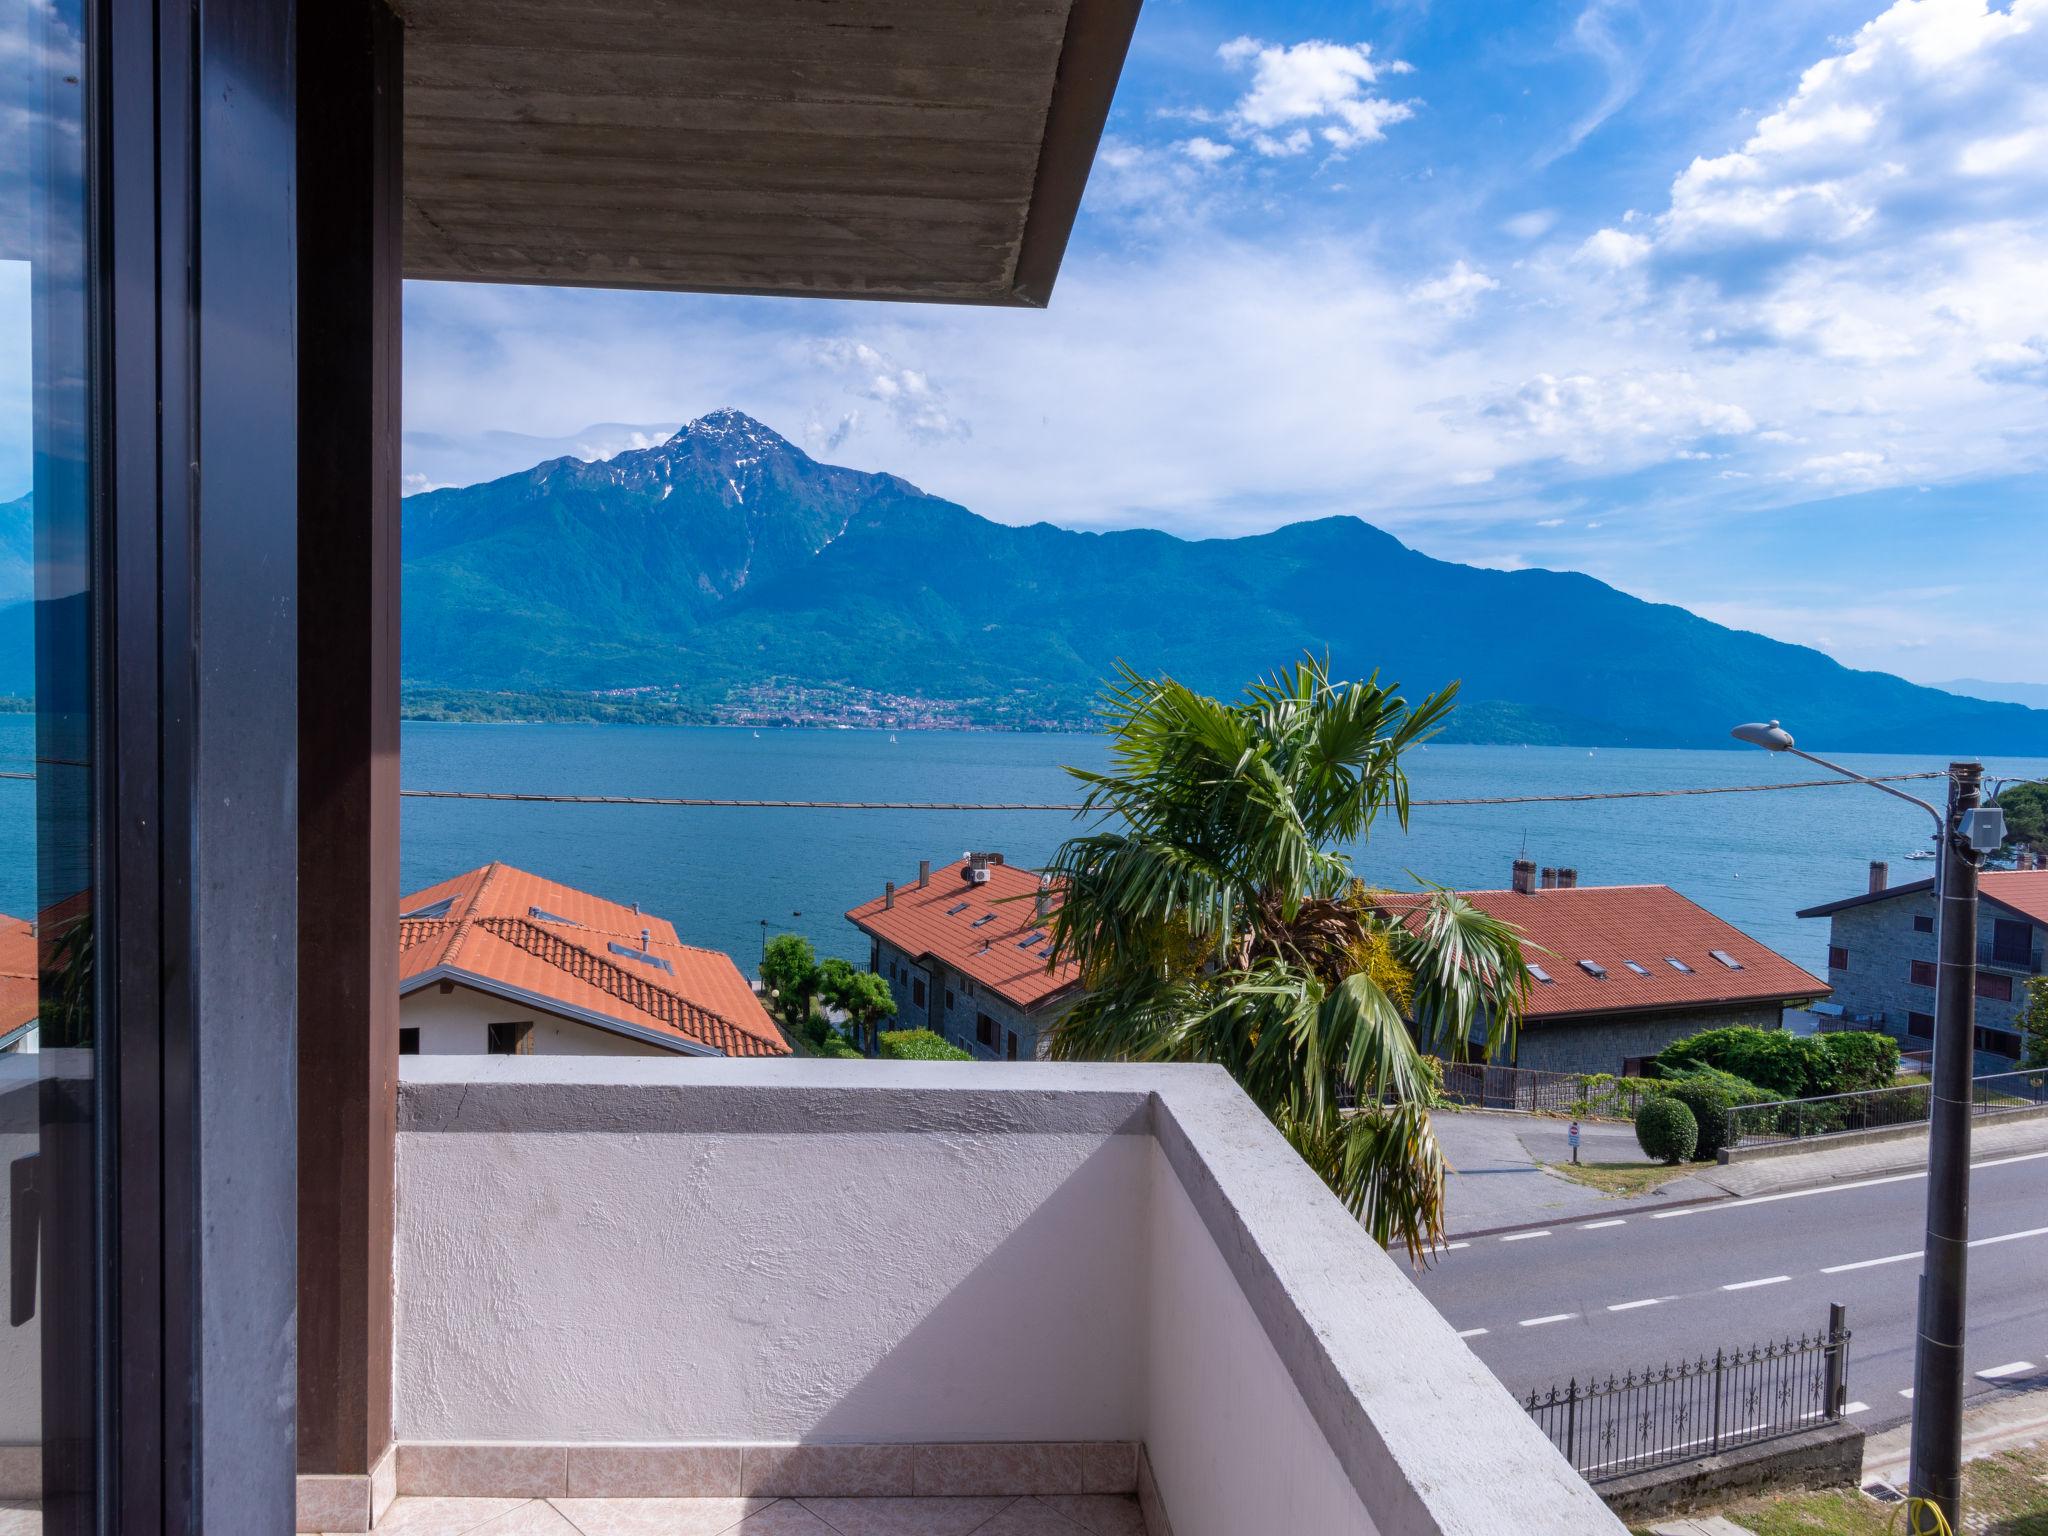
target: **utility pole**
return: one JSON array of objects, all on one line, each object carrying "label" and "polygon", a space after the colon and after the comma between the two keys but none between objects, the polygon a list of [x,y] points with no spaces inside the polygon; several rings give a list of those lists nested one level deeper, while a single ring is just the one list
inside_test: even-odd
[{"label": "utility pole", "polygon": [[1951,1530],[1961,1532],[1961,1447],[1973,1073],[1979,856],[1965,833],[1966,818],[1981,802],[1981,764],[1951,763],[1949,803],[1939,850],[1938,954],[1924,1256],[1920,1287],[1911,1448],[1910,1491],[1938,1507]]}]

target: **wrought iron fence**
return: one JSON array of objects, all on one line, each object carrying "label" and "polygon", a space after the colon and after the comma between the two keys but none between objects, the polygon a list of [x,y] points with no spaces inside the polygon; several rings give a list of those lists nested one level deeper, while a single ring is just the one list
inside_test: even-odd
[{"label": "wrought iron fence", "polygon": [[1523,1406],[1576,1469],[1593,1484],[1717,1454],[1731,1449],[1796,1433],[1841,1416],[1847,1397],[1848,1330],[1842,1306],[1831,1307],[1827,1329],[1817,1335],[1731,1350],[1601,1380],[1577,1381],[1528,1395]]},{"label": "wrought iron fence", "polygon": [[1448,1102],[1467,1107],[1514,1110],[1595,1118],[1632,1119],[1639,1099],[1646,1089],[1642,1079],[1560,1073],[1486,1064],[1441,1062],[1441,1093]]},{"label": "wrought iron fence", "polygon": [[[1926,1122],[1930,1115],[1931,1085],[1909,1084],[1858,1092],[1732,1107],[1728,1146],[1747,1147],[1798,1141],[1851,1132]],[[2048,1068],[1990,1074],[1973,1079],[1973,1114],[1987,1116],[2048,1105]]]}]

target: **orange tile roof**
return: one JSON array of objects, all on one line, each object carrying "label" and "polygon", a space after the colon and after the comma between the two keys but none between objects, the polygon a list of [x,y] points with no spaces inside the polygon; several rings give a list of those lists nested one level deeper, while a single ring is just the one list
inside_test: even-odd
[{"label": "orange tile roof", "polygon": [[[732,1056],[790,1055],[788,1042],[727,954],[681,943],[671,922],[494,861],[403,898],[399,928],[401,996],[433,980],[453,980],[491,991],[534,999],[591,1022],[623,1024],[635,1031]],[[665,968],[614,951],[614,944],[665,963]]]},{"label": "orange tile roof", "polygon": [[[2040,925],[2048,926],[2048,870],[1993,870],[1979,874],[1979,892],[1982,900]],[[1803,909],[1796,914],[1801,917],[1817,917],[1905,895],[1925,894],[1933,891],[1934,881],[1930,878],[1887,886],[1884,890],[1857,894]]]},{"label": "orange tile roof", "polygon": [[[1600,1014],[1811,999],[1827,995],[1830,985],[1665,885],[1578,886],[1521,892],[1510,890],[1463,891],[1458,894],[1489,915],[1513,924],[1523,934],[1525,958],[1552,979],[1532,985],[1526,1015],[1531,1023]],[[1383,899],[1391,910],[1410,910],[1424,899],[1403,893]],[[1713,957],[1716,949],[1741,965],[1733,970]],[[1603,980],[1579,962],[1587,960],[1605,972]],[[1682,971],[1669,962],[1673,957],[1691,969]],[[1648,975],[1629,969],[1630,960]]]},{"label": "orange tile roof", "polygon": [[987,884],[974,885],[965,877],[969,862],[963,859],[934,870],[927,887],[919,888],[914,877],[898,886],[892,908],[881,896],[849,910],[845,916],[864,931],[919,959],[931,957],[1025,1011],[1035,1009],[1079,986],[1079,968],[1070,961],[1050,967],[1042,943],[1022,948],[1019,942],[1034,933],[1050,933],[1049,923],[1037,916],[1035,898],[1040,886],[1037,872],[1006,864],[990,864]]},{"label": "orange tile roof", "polygon": [[35,926],[26,920],[0,914],[0,1039],[6,1038],[37,1019],[39,1011],[38,946]]}]

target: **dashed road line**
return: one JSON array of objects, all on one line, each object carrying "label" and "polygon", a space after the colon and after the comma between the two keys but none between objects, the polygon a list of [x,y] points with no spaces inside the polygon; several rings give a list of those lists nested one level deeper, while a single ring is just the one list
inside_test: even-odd
[{"label": "dashed road line", "polygon": [[1527,1328],[1545,1325],[1573,1319],[1577,1314],[1554,1314],[1520,1321],[1519,1326]]},{"label": "dashed road line", "polygon": [[1854,1414],[1869,1411],[1869,1405],[1859,1400],[1848,1403],[1844,1406],[1842,1411],[1844,1415]]},{"label": "dashed road line", "polygon": [[1443,1250],[1447,1252],[1466,1249],[1471,1246],[1469,1242],[1463,1241],[1448,1243]]},{"label": "dashed road line", "polygon": [[1914,1395],[1914,1389],[1910,1387],[1905,1389],[1900,1389],[1899,1395],[1903,1398],[1912,1399]]},{"label": "dashed road line", "polygon": [[1979,1379],[1992,1380],[2031,1373],[2036,1369],[2034,1362],[2022,1360],[1974,1372]]},{"label": "dashed road line", "polygon": [[1781,1283],[1789,1281],[1790,1276],[1782,1274],[1774,1276],[1740,1282],[1725,1284],[1720,1287],[1723,1291],[1738,1291]]},{"label": "dashed road line", "polygon": [[1833,1275],[1915,1259],[1921,1257],[1921,1250],[1914,1251],[1844,1264],[1826,1267],[1819,1271],[1823,1274]]},{"label": "dashed road line", "polygon": [[1579,1230],[1590,1231],[1619,1226],[1628,1224],[1625,1218],[1616,1218],[1591,1223],[1583,1225]]},{"label": "dashed road line", "polygon": [[1658,1305],[1664,1298],[1648,1298],[1617,1304],[1610,1305],[1605,1309],[1611,1312],[1620,1312]]},{"label": "dashed road line", "polygon": [[1974,1248],[2048,1234],[2048,1226],[2035,1228],[1971,1241],[1967,1246]]},{"label": "dashed road line", "polygon": [[1486,1335],[1489,1331],[1485,1326],[1459,1331],[1457,1337],[1464,1339]]},{"label": "dashed road line", "polygon": [[1536,1231],[1510,1234],[1501,1237],[1500,1242],[1513,1242],[1546,1237],[1553,1235],[1549,1229]]}]

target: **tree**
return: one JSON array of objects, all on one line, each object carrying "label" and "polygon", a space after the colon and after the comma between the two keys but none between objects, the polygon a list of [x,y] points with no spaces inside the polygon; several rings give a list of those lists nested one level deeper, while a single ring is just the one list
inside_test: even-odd
[{"label": "tree", "polygon": [[877,974],[858,970],[844,960],[835,957],[822,963],[818,996],[828,1005],[844,1012],[853,1026],[856,1040],[870,1056],[877,1050],[877,1030],[881,1020],[895,1015],[897,1007],[893,994],[884,979]]},{"label": "tree", "polygon": [[772,1011],[787,1029],[801,1035],[805,1030],[820,983],[820,971],[810,942],[800,934],[781,934],[769,940],[765,947],[760,969],[763,985],[770,990]]},{"label": "tree", "polygon": [[2026,1000],[2017,1018],[2024,1042],[2021,1066],[2028,1068],[2048,1067],[2048,977],[2033,977],[2026,982]]},{"label": "tree", "polygon": [[2005,812],[2007,821],[2006,846],[2020,846],[2048,852],[2048,785],[2030,782],[2010,785],[1999,793],[1995,802]]},{"label": "tree", "polygon": [[1111,772],[1068,771],[1087,785],[1086,811],[1106,819],[1063,844],[1049,864],[1063,903],[1054,920],[1055,956],[1078,961],[1088,992],[1055,1026],[1049,1048],[1057,1057],[1221,1063],[1379,1242],[1401,1241],[1417,1261],[1443,1238],[1444,1164],[1425,1108],[1435,1074],[1424,1053],[1480,1038],[1489,1054],[1514,1035],[1531,985],[1515,931],[1443,888],[1401,901],[1374,897],[1356,880],[1342,847],[1365,839],[1378,816],[1389,811],[1406,827],[1409,792],[1400,758],[1449,714],[1456,685],[1410,706],[1391,685],[1333,682],[1326,663],[1307,658],[1226,703],[1125,667],[1103,700],[1112,746]]}]

